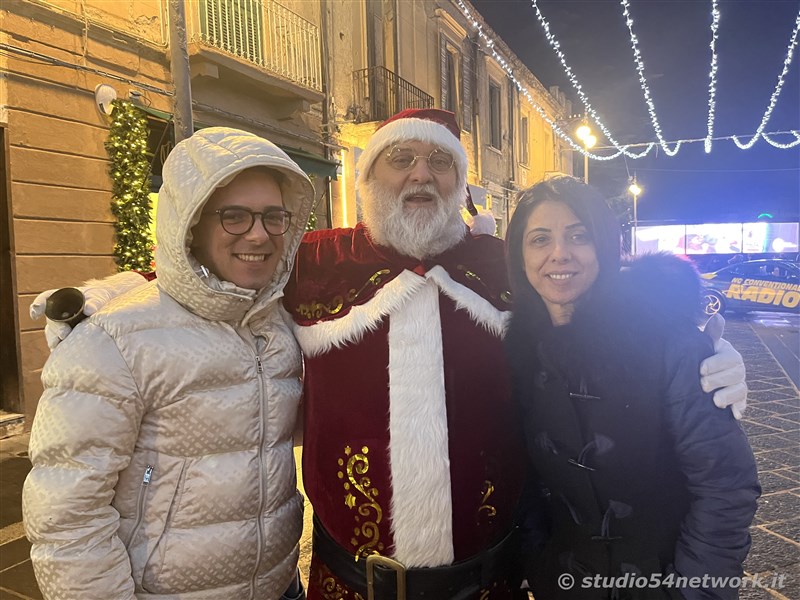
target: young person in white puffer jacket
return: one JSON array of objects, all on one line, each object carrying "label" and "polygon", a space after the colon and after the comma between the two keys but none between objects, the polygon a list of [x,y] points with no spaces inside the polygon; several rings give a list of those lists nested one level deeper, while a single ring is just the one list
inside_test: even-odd
[{"label": "young person in white puffer jacket", "polygon": [[177,145],[165,162],[157,216],[157,280],[113,300],[80,326],[52,354],[43,371],[44,390],[33,425],[29,450],[34,465],[23,490],[25,531],[32,543],[31,557],[39,586],[46,599],[244,599],[275,600],[294,581],[302,524],[302,499],[296,488],[292,436],[301,393],[301,355],[280,300],[314,199],[313,189],[307,176],[286,154],[270,142],[249,133],[226,128],[208,128]]}]

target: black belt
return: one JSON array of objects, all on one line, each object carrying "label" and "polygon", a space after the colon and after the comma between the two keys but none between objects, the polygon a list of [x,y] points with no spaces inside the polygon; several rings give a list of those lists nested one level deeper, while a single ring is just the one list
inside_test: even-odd
[{"label": "black belt", "polygon": [[481,590],[489,587],[502,575],[511,571],[511,563],[517,556],[518,540],[514,530],[493,547],[468,559],[447,566],[428,568],[408,568],[393,559],[376,554],[355,560],[355,556],[337,544],[314,515],[313,524],[313,551],[325,564],[332,573],[352,590],[368,600],[469,600],[478,597]]}]

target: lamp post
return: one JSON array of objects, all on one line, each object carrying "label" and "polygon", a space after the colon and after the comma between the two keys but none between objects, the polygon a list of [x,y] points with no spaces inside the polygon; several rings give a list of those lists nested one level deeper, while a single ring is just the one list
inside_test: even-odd
[{"label": "lamp post", "polygon": [[577,128],[576,133],[577,138],[582,142],[585,151],[584,156],[584,182],[588,184],[589,183],[588,168],[588,156],[586,152],[596,144],[597,138],[593,135],[591,130],[585,121]]},{"label": "lamp post", "polygon": [[632,254],[636,256],[636,230],[638,221],[637,220],[637,206],[638,196],[643,192],[642,188],[638,185],[635,174],[629,186],[628,190],[633,196],[633,226],[631,232],[631,242]]}]

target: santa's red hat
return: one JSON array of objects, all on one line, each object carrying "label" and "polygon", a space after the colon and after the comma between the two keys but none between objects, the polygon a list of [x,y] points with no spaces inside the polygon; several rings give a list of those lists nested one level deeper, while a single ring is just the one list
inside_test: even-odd
[{"label": "santa's red hat", "polygon": [[[453,155],[458,187],[467,190],[467,175],[468,163],[466,153],[460,142],[460,130],[454,113],[446,110],[434,109],[406,109],[384,121],[369,140],[357,163],[358,176],[356,182],[359,191],[367,180],[375,161],[398,143],[414,140],[429,143],[449,152]],[[475,210],[467,191],[467,206],[471,213]]]}]

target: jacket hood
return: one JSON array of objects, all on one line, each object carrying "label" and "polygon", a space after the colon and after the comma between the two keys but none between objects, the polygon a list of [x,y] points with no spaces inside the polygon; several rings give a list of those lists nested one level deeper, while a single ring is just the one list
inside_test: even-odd
[{"label": "jacket hood", "polygon": [[[202,129],[177,145],[168,156],[163,168],[163,184],[160,190],[157,212],[155,257],[159,284],[169,295],[193,312],[209,320],[240,321],[279,298],[290,275],[292,264],[314,202],[314,190],[308,177],[288,155],[272,143],[249,132],[223,127]],[[201,267],[190,251],[192,239],[191,229],[199,220],[201,210],[217,187],[228,183],[243,170],[258,166],[269,167],[282,173],[284,177],[280,185],[285,208],[293,213],[290,229],[284,235],[284,247],[282,257],[270,282],[261,290],[244,289],[218,278]]]}]

